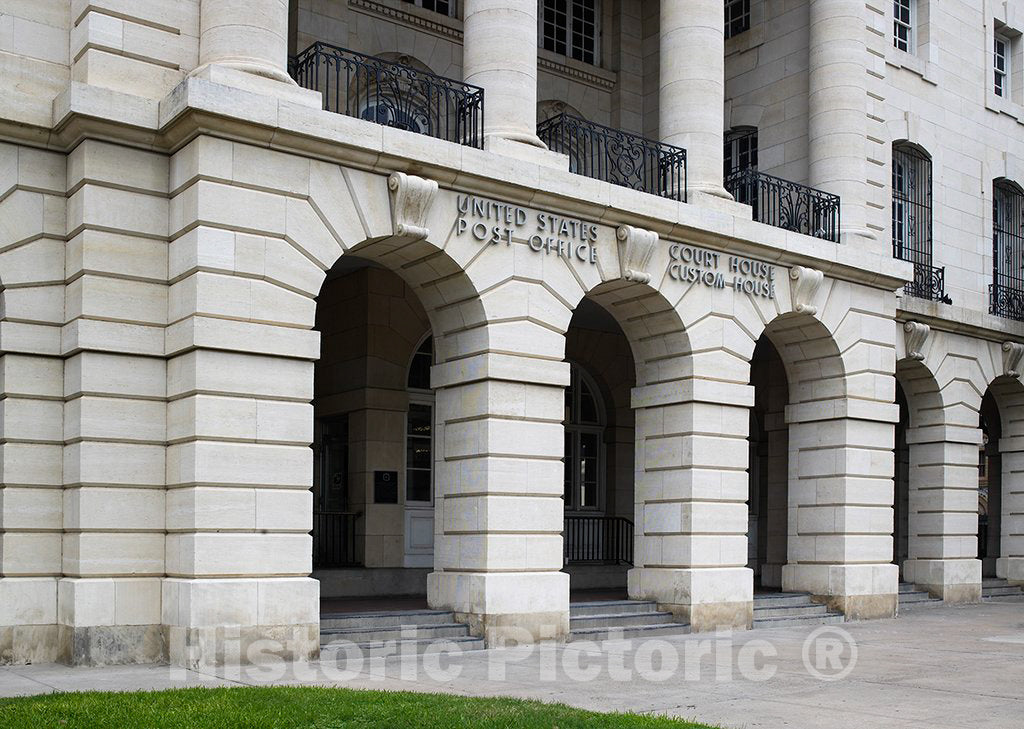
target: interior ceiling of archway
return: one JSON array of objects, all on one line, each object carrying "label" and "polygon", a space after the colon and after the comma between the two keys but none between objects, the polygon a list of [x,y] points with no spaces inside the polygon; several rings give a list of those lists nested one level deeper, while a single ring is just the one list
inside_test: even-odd
[{"label": "interior ceiling of archway", "polygon": [[914,427],[942,424],[945,419],[943,415],[943,400],[937,380],[923,363],[918,360],[904,359],[897,362],[896,369],[897,386],[903,394],[909,414],[909,426]]},{"label": "interior ceiling of archway", "polygon": [[642,284],[618,280],[605,283],[591,290],[575,309],[584,309],[583,317],[587,317],[588,303],[602,309],[606,315],[604,322],[613,321],[629,341],[636,367],[636,385],[646,385],[675,380],[692,374],[689,358],[690,347],[681,319],[671,303],[657,290]]},{"label": "interior ceiling of archway", "polygon": [[425,240],[413,241],[396,237],[389,237],[365,242],[353,247],[339,258],[328,272],[327,281],[364,268],[384,268],[399,276],[415,293],[428,316],[435,342],[435,357],[437,362],[449,361],[458,355],[457,347],[445,341],[447,337],[472,329],[481,330],[486,320],[480,297],[466,272],[446,253]]},{"label": "interior ceiling of archway", "polygon": [[[773,319],[759,337],[769,339],[782,360],[789,385],[791,402],[805,402],[845,393],[845,369],[837,343],[824,324],[808,314],[788,313]],[[827,388],[821,384],[827,381],[837,381],[837,387]]]}]

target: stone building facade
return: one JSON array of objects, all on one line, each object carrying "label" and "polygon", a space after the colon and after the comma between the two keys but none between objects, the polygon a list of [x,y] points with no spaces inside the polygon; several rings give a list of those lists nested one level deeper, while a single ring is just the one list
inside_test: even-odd
[{"label": "stone building facade", "polygon": [[[0,20],[0,661],[229,663],[257,639],[276,639],[285,658],[310,659],[319,650],[320,597],[422,594],[491,642],[565,638],[570,588],[620,586],[633,598],[654,600],[696,630],[751,626],[754,587],[804,592],[855,619],[894,616],[901,578],[953,603],[979,600],[983,573],[1024,584],[1024,324],[1024,205],[1023,16],[1012,1],[727,0],[650,0],[415,0],[3,0]],[[571,549],[597,550],[600,565],[573,565]],[[984,471],[984,521],[979,520],[979,462]],[[569,524],[608,524],[587,536]]]}]

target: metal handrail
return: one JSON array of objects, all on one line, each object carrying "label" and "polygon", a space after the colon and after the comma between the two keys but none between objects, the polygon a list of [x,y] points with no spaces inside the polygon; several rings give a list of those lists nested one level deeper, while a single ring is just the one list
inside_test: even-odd
[{"label": "metal handrail", "polygon": [[407,65],[317,41],[290,60],[289,70],[298,85],[321,93],[325,110],[374,122],[477,148],[483,148],[484,89],[476,86],[417,69]]},{"label": "metal handrail", "polygon": [[313,565],[315,569],[360,566],[356,549],[356,521],[362,516],[362,512],[352,512],[325,510],[316,510],[313,514]]},{"label": "metal handrail", "polygon": [[823,191],[752,169],[748,168],[731,172],[725,179],[725,188],[737,201],[752,206],[753,219],[759,222],[833,242],[839,242],[840,212],[840,197]]},{"label": "metal handrail", "polygon": [[566,515],[564,519],[564,557],[566,563],[593,562],[633,565],[633,544],[634,526],[632,521],[624,517],[596,515]]},{"label": "metal handrail", "polygon": [[930,264],[911,260],[914,266],[914,280],[905,285],[903,292],[907,295],[928,300],[938,301],[942,303],[952,304],[952,300],[945,292],[945,268],[933,266]]},{"label": "metal handrail", "polygon": [[550,150],[569,156],[571,172],[618,185],[680,201],[686,201],[686,149],[648,139],[644,137],[589,121],[563,112],[540,123],[537,128],[537,134]]}]

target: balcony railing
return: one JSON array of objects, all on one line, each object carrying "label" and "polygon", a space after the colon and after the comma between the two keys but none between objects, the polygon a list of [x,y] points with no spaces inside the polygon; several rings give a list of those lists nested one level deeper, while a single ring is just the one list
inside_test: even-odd
[{"label": "balcony railing", "polygon": [[290,63],[291,73],[299,86],[321,92],[324,109],[335,112],[469,146],[483,148],[484,91],[479,87],[443,77],[395,62],[317,42],[296,56]]},{"label": "balcony railing", "polygon": [[337,511],[315,511],[313,515],[313,528],[312,532],[313,548],[313,565],[314,569],[336,568],[358,566],[356,550],[356,521],[362,514]]},{"label": "balcony railing", "polygon": [[726,177],[725,186],[737,201],[752,206],[754,220],[777,227],[834,242],[839,242],[840,200],[838,196],[751,169],[735,170]]},{"label": "balcony railing", "polygon": [[1024,287],[1020,286],[1014,287],[1003,284],[995,283],[989,285],[990,313],[1003,317],[1020,321],[1024,321]]},{"label": "balcony railing", "polygon": [[951,304],[953,300],[945,293],[944,284],[945,267],[934,267],[930,264],[914,261],[914,280],[904,286],[904,293],[909,296]]},{"label": "balcony railing", "polygon": [[572,172],[618,185],[680,201],[686,201],[686,150],[598,124],[572,115],[560,114],[539,123],[537,132],[543,142],[553,151],[568,155]]},{"label": "balcony railing", "polygon": [[564,525],[564,554],[566,563],[592,562],[633,565],[633,540],[634,526],[632,521],[623,517],[597,516],[573,516],[565,516]]}]

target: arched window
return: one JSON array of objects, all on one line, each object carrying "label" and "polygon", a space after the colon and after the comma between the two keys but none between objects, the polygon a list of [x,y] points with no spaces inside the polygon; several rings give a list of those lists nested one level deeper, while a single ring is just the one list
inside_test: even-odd
[{"label": "arched window", "polygon": [[993,280],[990,292],[990,311],[995,314],[1024,321],[1024,193],[1019,185],[1005,179],[998,179],[993,186]]},{"label": "arched window", "polygon": [[893,143],[892,172],[892,245],[893,257],[914,263],[914,282],[907,285],[905,291],[908,295],[951,303],[944,291],[944,269],[933,266],[932,211],[932,162],[930,156],[922,149],[906,141]]},{"label": "arched window", "polygon": [[433,348],[432,337],[427,336],[414,354],[409,367],[407,383],[409,399],[406,434],[406,503],[426,504],[432,502],[433,484],[433,435],[432,431],[434,402],[434,395],[430,387],[430,368],[433,363]]},{"label": "arched window", "polygon": [[599,510],[602,506],[604,478],[604,462],[603,451],[605,420],[605,410],[598,388],[588,374],[575,363],[571,363],[571,382],[565,393],[565,446],[564,467],[565,511]]}]

